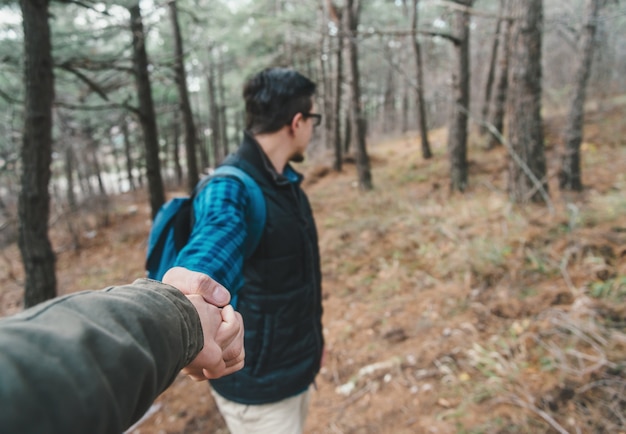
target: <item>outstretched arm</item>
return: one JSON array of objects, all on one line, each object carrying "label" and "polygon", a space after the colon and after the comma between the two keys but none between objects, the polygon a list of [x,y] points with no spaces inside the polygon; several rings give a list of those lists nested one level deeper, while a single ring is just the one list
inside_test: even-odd
[{"label": "outstretched arm", "polygon": [[[131,285],[109,288],[102,291],[83,292],[55,299],[0,322],[0,425],[3,431],[26,433],[53,432],[83,432],[98,433],[121,432],[144,414],[155,398],[169,386],[183,367],[211,357],[219,360],[216,365],[207,361],[206,370],[214,377],[231,372],[224,360],[220,345],[213,342],[222,323],[222,311],[195,296],[189,298],[170,286],[141,278]],[[237,320],[232,320],[231,329],[237,329]]]}]

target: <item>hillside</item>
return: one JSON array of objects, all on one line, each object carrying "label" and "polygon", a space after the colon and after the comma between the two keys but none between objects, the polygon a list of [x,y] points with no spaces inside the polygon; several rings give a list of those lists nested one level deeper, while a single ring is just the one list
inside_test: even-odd
[{"label": "hillside", "polygon": [[[307,433],[591,433],[626,432],[626,132],[624,108],[589,114],[583,148],[583,181],[587,189],[579,194],[561,194],[556,184],[559,120],[551,120],[546,126],[552,209],[541,205],[513,206],[506,196],[506,153],[502,148],[487,152],[475,144],[470,146],[470,189],[463,195],[448,193],[445,132],[431,132],[434,160],[421,160],[416,135],[370,144],[375,191],[364,194],[355,189],[355,167],[347,165],[343,173],[333,173],[324,166],[311,163],[303,168],[319,231],[322,257],[327,358],[312,398]],[[107,227],[96,229],[97,215],[75,218],[84,228],[80,250],[74,250],[65,224],[55,221],[52,240],[59,255],[58,270],[60,293],[127,282],[142,275],[149,211],[142,193],[118,197]],[[226,432],[206,386],[181,377],[155,402],[154,413],[133,431],[137,433]],[[13,244],[0,254],[0,316],[20,310],[21,269],[17,249]]]}]

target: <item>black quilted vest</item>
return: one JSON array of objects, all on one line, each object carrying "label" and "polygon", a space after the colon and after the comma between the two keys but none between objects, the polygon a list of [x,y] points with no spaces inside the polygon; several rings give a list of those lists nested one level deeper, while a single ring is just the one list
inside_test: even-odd
[{"label": "black quilted vest", "polygon": [[267,211],[266,225],[258,247],[243,266],[244,284],[238,293],[237,309],[243,317],[245,332],[245,366],[241,371],[220,379],[211,381],[212,386],[219,394],[232,401],[247,404],[261,404],[279,401],[304,391],[313,381],[319,370],[323,346],[320,261],[316,228],[309,202],[299,183],[292,183],[276,172],[256,141],[246,133],[240,148],[223,163],[240,167],[254,178],[264,193]]}]

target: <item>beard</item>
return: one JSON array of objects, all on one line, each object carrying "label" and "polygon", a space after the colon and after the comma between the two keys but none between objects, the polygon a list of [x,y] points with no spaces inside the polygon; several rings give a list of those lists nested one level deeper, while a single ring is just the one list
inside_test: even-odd
[{"label": "beard", "polygon": [[303,162],[305,159],[305,157],[303,153],[297,153],[290,158],[289,162],[299,163]]}]

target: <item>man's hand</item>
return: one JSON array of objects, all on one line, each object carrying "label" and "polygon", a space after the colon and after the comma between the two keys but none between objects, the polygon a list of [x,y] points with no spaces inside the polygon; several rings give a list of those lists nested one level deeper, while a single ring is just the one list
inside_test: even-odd
[{"label": "man's hand", "polygon": [[203,273],[192,271],[182,267],[174,267],[167,271],[163,277],[161,282],[171,285],[178,289],[186,295],[197,294],[201,295],[205,301],[218,307],[225,307],[230,301],[230,294],[228,290],[214,280],[209,276]]},{"label": "man's hand", "polygon": [[204,338],[204,347],[195,359],[182,372],[196,381],[201,381],[220,377],[238,371],[244,366],[244,359],[245,355],[243,342],[244,330],[242,316],[229,305],[230,295],[226,289],[207,275],[180,267],[169,269],[161,281],[178,289],[189,298],[196,308],[200,317]]},{"label": "man's hand", "polygon": [[234,311],[231,305],[221,309],[207,303],[198,293],[187,296],[196,308],[200,317],[204,338],[204,345],[202,350],[190,364],[181,371],[196,381],[218,378],[240,370],[244,365],[245,354],[243,344],[243,322],[240,314]]}]

